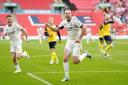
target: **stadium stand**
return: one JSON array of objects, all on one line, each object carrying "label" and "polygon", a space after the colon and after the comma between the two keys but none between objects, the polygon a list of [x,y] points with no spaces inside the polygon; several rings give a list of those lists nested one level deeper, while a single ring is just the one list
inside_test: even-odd
[{"label": "stadium stand", "polygon": [[7,1],[5,0],[0,0],[0,9],[4,8],[3,7],[3,3]]},{"label": "stadium stand", "polygon": [[73,10],[77,10],[77,9],[74,3],[71,3],[70,0],[63,0],[63,4],[64,2],[68,7],[69,9]]},{"label": "stadium stand", "polygon": [[95,9],[95,5],[101,1],[99,0],[70,0],[71,3],[76,4],[74,5],[78,8],[76,9],[82,10]]},{"label": "stadium stand", "polygon": [[[93,35],[97,35],[99,23],[100,25],[103,21],[103,13],[99,11],[96,12],[94,11],[97,4],[100,3],[100,0],[62,0],[64,4],[66,4],[69,8],[73,10],[73,15],[77,16],[77,18],[91,28],[92,30]],[[47,13],[43,14],[43,13],[40,14],[36,12],[36,13],[18,13],[18,12],[15,14],[14,15],[16,19],[19,24],[25,27],[28,32],[29,36],[37,36],[37,32],[36,31],[37,27],[39,24],[43,24],[47,22],[48,18],[49,17],[51,16],[55,18],[55,22],[57,26],[58,25],[62,19],[62,14],[55,13],[51,14]],[[40,11],[47,10],[51,10],[51,5],[57,1],[53,0],[37,0],[39,1],[31,0],[9,0],[15,3],[19,4],[20,8],[23,10],[35,10]],[[119,35],[124,34],[122,33],[127,27],[128,26],[124,23],[121,24],[117,22],[115,22],[113,26],[117,31]],[[0,23],[1,25],[5,25],[5,16],[8,15],[3,13],[1,14],[0,15]],[[66,35],[66,33],[65,29],[61,31],[61,35]],[[110,0],[110,3],[114,3],[120,0]],[[0,3],[3,3],[7,1],[8,0],[0,0]],[[2,9],[2,6],[0,6],[0,9]],[[87,11],[88,10],[90,11]]]},{"label": "stadium stand", "polygon": [[0,14],[0,26],[1,26],[5,25],[6,21],[5,18],[7,14]]},{"label": "stadium stand", "polygon": [[[16,14],[17,19],[19,23],[20,24],[25,27],[28,32],[29,35],[32,36],[36,36],[37,35],[37,31],[36,33],[38,25],[41,24],[42,24],[42,25],[48,21],[48,19],[50,16],[55,18],[55,24],[58,25],[61,20],[61,15],[59,14]],[[61,31],[62,33],[62,35],[66,35],[66,31]]]},{"label": "stadium stand", "polygon": [[102,21],[103,20],[102,17],[103,19],[102,13],[91,11],[87,12],[73,12],[73,16],[74,15],[78,17],[81,17],[81,19],[79,18],[77,18],[88,26],[90,26],[90,27],[93,31],[92,30],[93,35],[97,35],[98,27],[98,26]]},{"label": "stadium stand", "polygon": [[34,10],[50,10],[51,9],[50,6],[54,1],[55,0],[36,0],[38,1],[32,0],[11,0],[14,2],[19,4],[21,9],[25,9]]},{"label": "stadium stand", "polygon": [[0,0],[0,3],[2,3],[6,2],[6,0]]}]

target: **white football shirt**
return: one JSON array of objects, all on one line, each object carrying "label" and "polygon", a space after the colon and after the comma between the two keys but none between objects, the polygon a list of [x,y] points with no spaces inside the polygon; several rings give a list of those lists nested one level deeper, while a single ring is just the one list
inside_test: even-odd
[{"label": "white football shirt", "polygon": [[23,27],[16,23],[13,23],[12,26],[10,26],[6,25],[4,28],[4,34],[8,34],[6,35],[9,36],[11,42],[13,43],[18,42],[22,42],[21,37],[21,31],[23,28]]},{"label": "white football shirt", "polygon": [[62,27],[66,28],[67,32],[67,38],[72,40],[76,40],[78,37],[79,39],[79,37],[81,33],[81,28],[80,27],[84,24],[82,22],[77,19],[77,17],[73,16],[70,21],[67,21],[66,19],[60,23],[59,28],[63,28]]}]

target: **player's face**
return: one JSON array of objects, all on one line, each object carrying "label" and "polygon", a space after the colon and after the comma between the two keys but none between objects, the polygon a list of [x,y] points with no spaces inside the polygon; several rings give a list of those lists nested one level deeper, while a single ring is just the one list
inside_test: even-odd
[{"label": "player's face", "polygon": [[70,10],[66,10],[65,13],[65,18],[68,20],[70,20],[72,16],[71,11]]},{"label": "player's face", "polygon": [[13,21],[12,17],[8,17],[7,19],[7,23],[10,27],[13,23]]}]

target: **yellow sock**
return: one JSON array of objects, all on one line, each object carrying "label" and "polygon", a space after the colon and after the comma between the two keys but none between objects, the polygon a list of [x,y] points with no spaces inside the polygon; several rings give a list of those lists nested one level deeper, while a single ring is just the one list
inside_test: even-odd
[{"label": "yellow sock", "polygon": [[103,44],[99,44],[100,50],[102,50],[103,52],[104,46]]},{"label": "yellow sock", "polygon": [[108,44],[105,49],[106,54],[108,52],[109,52],[112,46],[112,44]]},{"label": "yellow sock", "polygon": [[52,52],[52,59],[54,60],[58,59],[57,58],[56,52]]}]

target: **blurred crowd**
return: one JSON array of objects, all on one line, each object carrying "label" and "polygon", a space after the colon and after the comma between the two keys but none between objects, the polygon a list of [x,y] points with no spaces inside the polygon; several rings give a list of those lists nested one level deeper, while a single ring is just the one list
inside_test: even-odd
[{"label": "blurred crowd", "polygon": [[107,8],[108,9],[109,9],[110,14],[114,20],[113,28],[115,28],[117,33],[117,35],[128,35],[128,4],[127,0],[101,0],[99,4],[101,4],[97,7],[101,10],[103,10]]}]

